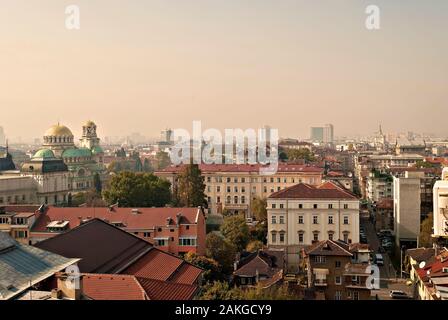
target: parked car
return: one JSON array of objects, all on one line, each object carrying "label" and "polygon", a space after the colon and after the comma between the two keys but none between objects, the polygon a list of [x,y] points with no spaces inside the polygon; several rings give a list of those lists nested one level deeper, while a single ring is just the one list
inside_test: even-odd
[{"label": "parked car", "polygon": [[391,290],[390,293],[390,297],[393,299],[412,299],[406,293],[400,290]]}]

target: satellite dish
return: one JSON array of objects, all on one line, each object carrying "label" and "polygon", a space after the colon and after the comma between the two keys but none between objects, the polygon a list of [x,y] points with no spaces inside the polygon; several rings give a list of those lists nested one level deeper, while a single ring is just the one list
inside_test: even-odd
[{"label": "satellite dish", "polygon": [[421,269],[423,269],[425,267],[426,263],[427,262],[424,261],[420,262],[419,267]]}]

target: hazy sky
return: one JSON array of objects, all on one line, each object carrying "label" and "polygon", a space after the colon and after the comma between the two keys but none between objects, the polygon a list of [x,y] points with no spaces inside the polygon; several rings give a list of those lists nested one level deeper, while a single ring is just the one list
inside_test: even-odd
[{"label": "hazy sky", "polygon": [[[413,130],[448,135],[447,117],[448,103],[448,0],[306,0],[31,0],[0,0],[0,124],[11,137],[41,137],[46,128],[59,121],[67,125],[79,136],[81,124],[88,119],[96,120],[101,135],[123,135],[138,131],[145,135],[156,135],[166,127],[190,129],[193,120],[202,120],[204,128],[257,128],[265,124],[278,128],[281,136],[308,138],[310,126],[334,123],[336,135],[373,133],[381,122],[386,132]],[[81,31],[70,31],[65,28],[65,6],[78,3],[81,10]],[[381,31],[368,31],[365,27],[365,7],[376,3],[381,9]]]}]

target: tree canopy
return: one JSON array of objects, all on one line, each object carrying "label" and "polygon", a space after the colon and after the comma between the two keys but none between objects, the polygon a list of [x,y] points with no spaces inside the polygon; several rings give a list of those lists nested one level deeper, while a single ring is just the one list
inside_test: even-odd
[{"label": "tree canopy", "polygon": [[212,232],[207,235],[206,240],[206,256],[218,262],[224,274],[231,274],[233,270],[233,265],[237,251],[235,245],[230,242],[217,232]]},{"label": "tree canopy", "polygon": [[170,203],[171,199],[170,182],[164,179],[159,178],[150,173],[143,173],[121,172],[114,176],[111,180],[108,188],[103,191],[103,197],[109,205],[117,203],[119,206],[126,207],[163,207]]},{"label": "tree canopy", "polygon": [[238,251],[241,251],[245,249],[247,245],[250,240],[250,233],[249,228],[244,217],[242,216],[230,216],[225,218],[223,225],[219,228],[224,237],[231,243],[235,245]]},{"label": "tree canopy", "polygon": [[184,167],[178,176],[177,186],[175,192],[175,201],[177,206],[184,207],[190,207],[207,206],[205,191],[205,186],[201,172],[197,164],[189,164]]}]

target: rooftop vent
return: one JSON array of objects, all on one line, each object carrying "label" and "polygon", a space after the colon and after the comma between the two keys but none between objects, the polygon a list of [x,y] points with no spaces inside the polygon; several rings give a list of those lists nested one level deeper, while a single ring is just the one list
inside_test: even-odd
[{"label": "rooftop vent", "polygon": [[139,214],[140,213],[139,209],[133,209],[131,210],[132,214]]}]

